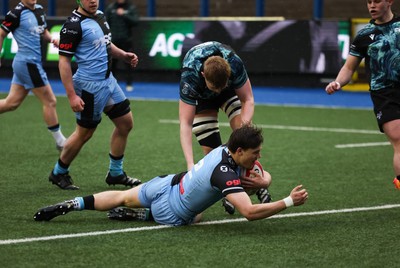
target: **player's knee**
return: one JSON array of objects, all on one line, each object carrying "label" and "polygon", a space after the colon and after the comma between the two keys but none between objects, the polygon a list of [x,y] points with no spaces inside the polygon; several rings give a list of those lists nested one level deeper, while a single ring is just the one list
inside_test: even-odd
[{"label": "player's knee", "polygon": [[132,116],[126,114],[123,118],[119,117],[120,119],[116,121],[114,121],[116,128],[119,132],[120,134],[124,135],[128,135],[129,133],[133,128],[133,120]]},{"label": "player's knee", "polygon": [[206,146],[211,148],[215,148],[221,145],[222,144],[220,135],[219,130],[219,126],[218,122],[217,117],[197,117],[196,119],[195,117],[193,124],[192,131],[201,146]]},{"label": "player's knee", "polygon": [[130,124],[129,121],[125,120],[125,121],[116,125],[116,130],[117,130],[119,135],[122,136],[128,136],[130,132],[133,128],[133,124]]},{"label": "player's knee", "polygon": [[122,116],[130,112],[131,111],[130,106],[130,101],[127,99],[123,100],[125,101],[116,104],[109,110],[106,112],[105,113],[110,119],[114,119]]},{"label": "player's knee", "polygon": [[81,127],[83,128],[76,129],[71,135],[69,139],[75,144],[79,144],[81,146],[91,139],[96,129],[97,128],[91,128]]},{"label": "player's knee", "polygon": [[55,96],[53,96],[50,100],[50,102],[49,102],[52,107],[56,107],[57,103],[57,100]]},{"label": "player's knee", "polygon": [[231,120],[238,115],[242,114],[241,113],[241,103],[238,97],[235,95],[229,99],[223,104],[221,108],[225,113],[228,117],[229,120]]},{"label": "player's knee", "polygon": [[51,109],[55,109],[57,104],[56,98],[52,98],[49,100],[45,103],[44,102],[44,107],[51,108]]}]

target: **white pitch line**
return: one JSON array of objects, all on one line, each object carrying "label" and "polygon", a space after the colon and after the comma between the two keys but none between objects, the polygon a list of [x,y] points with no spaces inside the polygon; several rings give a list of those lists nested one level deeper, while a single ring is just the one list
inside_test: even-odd
[{"label": "white pitch line", "polygon": [[17,244],[30,242],[43,241],[55,240],[69,238],[79,237],[96,236],[108,234],[121,233],[132,232],[152,230],[167,228],[169,228],[173,226],[162,225],[158,225],[156,226],[141,227],[135,228],[130,228],[113,230],[101,231],[81,233],[71,234],[58,235],[50,236],[36,237],[19,239],[1,240],[0,241],[0,245]]},{"label": "white pitch line", "polygon": [[[257,126],[262,128],[269,129],[295,130],[298,131],[315,131],[324,132],[345,133],[367,134],[374,134],[374,135],[378,134],[382,135],[382,133],[378,131],[374,130],[351,129],[337,128],[327,128],[313,127],[295,126],[273,125],[257,124]],[[173,124],[179,124],[179,120],[160,119],[159,121],[160,123]],[[229,127],[229,123],[220,122],[219,124],[220,126]]]},{"label": "white pitch line", "polygon": [[[71,234],[37,237],[18,239],[0,240],[0,245],[5,245],[26,243],[30,242],[45,241],[62,239],[79,237],[83,237],[104,235],[118,233],[123,233],[154,230],[169,228],[173,228],[173,226],[161,225],[156,226],[149,226],[145,227],[131,228],[112,230],[91,232]],[[369,207],[364,207],[344,209],[334,210],[329,210],[310,212],[293,213],[277,215],[267,218],[270,219],[275,219],[296,217],[305,216],[312,216],[334,214],[345,213],[360,212],[378,210],[397,208],[400,208],[400,204],[390,204],[386,205]],[[238,218],[236,219],[229,219],[223,220],[202,222],[194,225],[213,225],[230,223],[237,222],[244,222],[248,220],[244,218]]]},{"label": "white pitch line", "polygon": [[335,145],[335,148],[343,149],[344,148],[349,148],[366,147],[381,146],[385,146],[390,145],[390,142],[373,142],[369,143],[363,143],[345,144],[341,144]]}]

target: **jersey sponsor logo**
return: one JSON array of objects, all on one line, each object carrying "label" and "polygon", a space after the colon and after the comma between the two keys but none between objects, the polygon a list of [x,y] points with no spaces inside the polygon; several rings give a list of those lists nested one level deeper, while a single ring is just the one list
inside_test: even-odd
[{"label": "jersey sponsor logo", "polygon": [[68,29],[64,28],[62,31],[62,33],[66,34],[66,33],[74,35],[78,34],[78,31],[72,29]]},{"label": "jersey sponsor logo", "polygon": [[101,45],[105,45],[107,46],[111,44],[111,33],[110,33],[106,35],[105,35],[98,39],[94,41],[93,40],[93,44],[97,50]]},{"label": "jersey sponsor logo", "polygon": [[35,35],[39,34],[39,35],[43,33],[45,31],[45,27],[42,25],[40,25],[36,27],[32,27],[30,30],[31,34]]},{"label": "jersey sponsor logo", "polygon": [[67,44],[63,44],[63,43],[59,45],[59,48],[62,49],[68,50],[72,48],[72,43]]},{"label": "jersey sponsor logo", "polygon": [[12,24],[12,22],[3,22],[3,25],[7,27],[10,27]]},{"label": "jersey sponsor logo", "polygon": [[241,183],[240,179],[236,179],[228,181],[227,180],[226,185],[229,187],[241,185]]}]

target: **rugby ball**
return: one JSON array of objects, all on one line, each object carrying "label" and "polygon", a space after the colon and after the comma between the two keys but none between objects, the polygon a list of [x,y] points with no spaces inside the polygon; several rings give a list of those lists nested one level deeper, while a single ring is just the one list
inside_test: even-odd
[{"label": "rugby ball", "polygon": [[[251,170],[257,173],[262,175],[263,177],[263,168],[261,164],[258,160],[256,160],[254,165],[251,169],[242,169],[241,176],[244,177],[249,177],[251,178],[255,176],[249,172]],[[252,195],[256,193],[258,189],[245,189],[245,190],[248,195]]]},{"label": "rugby ball", "polygon": [[261,164],[258,160],[256,160],[254,166],[250,169],[242,169],[242,174],[240,174],[244,177],[254,177],[254,175],[250,173],[251,170],[259,174],[263,175],[263,168]]}]

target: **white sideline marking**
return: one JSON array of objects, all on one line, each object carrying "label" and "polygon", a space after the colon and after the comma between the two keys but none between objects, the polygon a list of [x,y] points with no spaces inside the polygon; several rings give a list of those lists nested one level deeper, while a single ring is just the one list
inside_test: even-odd
[{"label": "white sideline marking", "polygon": [[[5,245],[25,243],[31,242],[55,240],[69,238],[80,237],[95,236],[118,233],[122,233],[143,231],[163,229],[167,228],[171,228],[174,226],[160,225],[155,226],[142,227],[134,228],[130,228],[115,230],[101,231],[81,233],[49,236],[18,239],[0,240],[0,245]],[[287,214],[275,215],[268,218],[268,219],[275,218],[273,219],[286,218],[305,216],[311,216],[333,214],[343,213],[360,212],[367,211],[388,209],[395,208],[400,208],[400,204],[391,204],[387,205],[378,206],[370,207],[365,207],[345,209],[319,211],[311,212],[291,213]],[[248,220],[244,218],[239,218],[235,219],[230,219],[204,222],[193,225],[212,225],[229,223],[236,222],[244,222]]]},{"label": "white sideline marking", "polygon": [[[351,129],[335,128],[325,128],[313,127],[295,126],[273,125],[257,124],[258,127],[270,129],[296,130],[299,131],[316,131],[325,132],[346,133],[368,134],[382,134],[381,132],[374,130]],[[179,124],[179,120],[160,119],[159,121],[160,123],[173,124]],[[229,123],[221,122],[218,125],[226,127],[230,127]]]},{"label": "white sideline marking", "polygon": [[346,144],[341,144],[335,145],[335,148],[343,149],[344,148],[349,148],[364,147],[381,146],[385,146],[390,145],[390,142],[373,142],[369,143],[364,143]]}]

